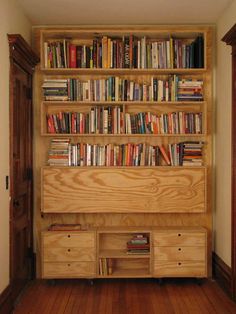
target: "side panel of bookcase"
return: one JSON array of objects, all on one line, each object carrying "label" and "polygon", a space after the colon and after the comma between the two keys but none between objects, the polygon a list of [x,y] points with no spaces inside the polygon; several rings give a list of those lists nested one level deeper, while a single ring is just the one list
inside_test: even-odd
[{"label": "side panel of bookcase", "polygon": [[167,167],[139,169],[134,168],[118,169],[104,168],[100,169],[88,168],[46,168],[42,169],[42,212],[49,213],[55,212],[60,213],[103,213],[107,212],[122,213],[174,213],[178,212],[187,213],[200,213],[205,211],[206,203],[205,183],[206,179],[205,168],[167,168]]}]

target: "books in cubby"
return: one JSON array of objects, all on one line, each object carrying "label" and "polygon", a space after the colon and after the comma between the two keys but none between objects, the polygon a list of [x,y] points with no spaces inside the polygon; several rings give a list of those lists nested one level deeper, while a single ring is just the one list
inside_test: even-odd
[{"label": "books in cubby", "polygon": [[56,113],[46,114],[46,118],[47,132],[53,134],[202,134],[202,112],[185,112],[181,111],[158,114],[150,112],[124,113],[123,106],[95,106],[90,108],[90,112],[67,112],[61,111]]},{"label": "books in cubby", "polygon": [[112,275],[113,271],[114,261],[112,258],[99,258],[99,275],[103,276]]},{"label": "books in cubby", "polygon": [[164,79],[152,77],[149,82],[142,82],[142,83],[131,80],[118,77],[111,77],[100,79],[91,79],[84,81],[77,79],[45,79],[42,86],[45,101],[156,101],[160,102],[165,101],[203,101],[203,80],[199,79],[185,78],[181,78],[177,75],[170,75]]},{"label": "books in cubby", "polygon": [[202,166],[203,164],[203,151],[202,153],[204,143],[200,141],[190,142],[183,142],[175,144],[169,144],[169,149],[170,163],[173,166]]},{"label": "books in cubby", "polygon": [[127,243],[127,254],[148,254],[150,251],[150,245],[149,238],[147,235],[143,234],[135,234]]},{"label": "books in cubby", "polygon": [[170,144],[165,149],[164,145],[152,145],[145,143],[133,144],[135,143],[119,144],[109,144],[103,145],[99,144],[79,143],[70,143],[70,139],[53,139],[52,138],[48,156],[48,165],[53,166],[108,166],[159,166],[165,164],[169,166],[202,166],[203,164],[202,152],[203,146],[203,142],[197,141],[192,141]]},{"label": "books in cubby", "polygon": [[68,166],[70,163],[71,154],[70,153],[70,148],[71,144],[70,143],[70,139],[66,138],[61,139],[59,138],[55,138],[51,140],[51,143],[50,148],[48,154],[48,164],[52,166]]},{"label": "books in cubby", "polygon": [[44,64],[45,68],[129,68],[148,69],[152,68],[156,69],[175,68],[204,68],[204,40],[202,35],[199,35],[195,38],[184,39],[171,37],[164,39],[159,39],[149,38],[146,36],[138,37],[131,34],[120,37],[112,38],[108,36],[103,36],[99,38],[91,38],[90,44],[76,43],[69,39],[53,40],[44,41]]}]

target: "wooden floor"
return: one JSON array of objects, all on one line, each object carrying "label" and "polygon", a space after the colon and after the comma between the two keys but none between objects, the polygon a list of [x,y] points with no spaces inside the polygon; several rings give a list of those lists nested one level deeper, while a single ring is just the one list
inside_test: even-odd
[{"label": "wooden floor", "polygon": [[169,313],[193,314],[198,313],[202,314],[207,313],[236,313],[236,304],[228,298],[218,285],[214,281],[208,280],[204,281],[200,284],[193,280],[185,280],[181,279],[173,280],[167,279],[161,284],[155,279],[128,279],[114,280],[95,280],[91,286],[87,280],[57,280],[54,286],[45,281],[37,281],[31,282],[21,297],[13,314],[25,314],[29,313],[48,314],[74,313],[85,314],[151,314],[158,313],[162,314]]}]

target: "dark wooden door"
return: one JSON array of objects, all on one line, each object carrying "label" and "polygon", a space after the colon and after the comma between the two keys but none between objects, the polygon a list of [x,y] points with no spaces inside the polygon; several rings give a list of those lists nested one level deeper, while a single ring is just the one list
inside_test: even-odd
[{"label": "dark wooden door", "polygon": [[32,102],[32,76],[33,72],[31,52],[25,41],[20,36],[9,35],[10,49],[10,194],[11,198],[10,207],[10,277],[13,301],[18,296],[29,279],[32,277],[34,265],[33,260],[33,220],[33,164],[32,141],[33,137]]},{"label": "dark wooden door", "polygon": [[32,104],[30,96],[32,86],[31,81],[31,75],[24,71],[18,64],[14,63],[12,66],[13,100],[11,132],[12,136],[11,155],[12,164],[11,171],[11,203],[12,207],[11,214],[11,253],[12,257],[11,278],[14,283],[15,290],[20,290],[25,283],[31,276],[32,261],[30,260],[31,256],[30,252],[33,252],[32,245],[32,196],[32,121]]},{"label": "dark wooden door", "polygon": [[232,118],[231,143],[232,153],[231,186],[231,194],[232,192],[231,201],[231,227],[232,231],[231,252],[231,283],[230,292],[232,297],[236,300],[236,122],[235,124],[236,118],[236,23],[225,35],[222,39],[226,44],[232,46]]}]

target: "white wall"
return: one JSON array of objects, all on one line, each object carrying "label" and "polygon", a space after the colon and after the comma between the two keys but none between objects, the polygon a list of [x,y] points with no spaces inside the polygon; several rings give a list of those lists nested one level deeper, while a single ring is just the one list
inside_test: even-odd
[{"label": "white wall", "polygon": [[10,33],[20,33],[30,44],[31,34],[31,24],[24,14],[20,7],[18,5],[16,0],[0,0],[0,41],[1,45],[0,54],[0,130],[0,207],[0,282],[0,293],[6,288],[9,283],[9,191],[6,191],[5,186],[5,176],[9,174],[9,52],[7,34]]},{"label": "white wall", "polygon": [[231,74],[231,46],[227,46],[221,39],[236,22],[236,1],[233,1],[229,7],[223,12],[217,23],[217,40],[216,47],[217,51],[216,66],[216,120],[215,149],[216,177],[216,203],[214,227],[215,233],[215,252],[227,265],[231,266],[231,110],[232,96],[231,87],[232,83]]}]

